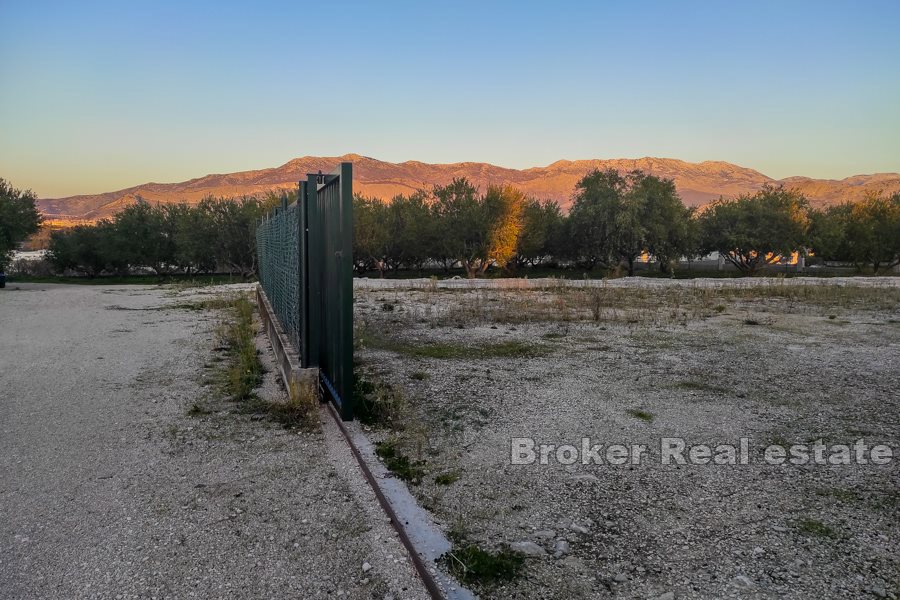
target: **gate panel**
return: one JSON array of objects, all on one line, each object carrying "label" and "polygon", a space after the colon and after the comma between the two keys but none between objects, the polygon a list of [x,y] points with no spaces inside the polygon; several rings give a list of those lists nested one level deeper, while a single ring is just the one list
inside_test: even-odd
[{"label": "gate panel", "polygon": [[352,256],[352,163],[344,162],[334,173],[310,175],[306,183],[307,201],[307,236],[309,284],[308,289],[308,358],[309,364],[319,366],[324,391],[336,406],[344,420],[353,419],[352,374],[353,333]]}]

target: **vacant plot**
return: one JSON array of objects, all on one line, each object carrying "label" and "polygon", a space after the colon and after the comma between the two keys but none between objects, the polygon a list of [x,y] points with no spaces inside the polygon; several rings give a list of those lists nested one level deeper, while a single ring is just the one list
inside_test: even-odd
[{"label": "vacant plot", "polygon": [[[829,598],[900,597],[900,471],[896,457],[885,464],[768,464],[763,457],[768,445],[852,444],[861,438],[869,445],[884,444],[900,455],[900,290],[895,279],[849,281],[647,282],[569,288],[555,283],[448,288],[432,283],[365,283],[356,290],[358,388],[370,401],[371,434],[405,469],[412,491],[458,545],[447,565],[486,597],[563,598]],[[512,464],[511,442],[515,437],[552,445],[611,444],[642,444],[649,449],[641,463],[565,464],[551,451],[546,464]],[[746,446],[749,464],[662,464],[661,439],[678,438],[687,444]]]}]

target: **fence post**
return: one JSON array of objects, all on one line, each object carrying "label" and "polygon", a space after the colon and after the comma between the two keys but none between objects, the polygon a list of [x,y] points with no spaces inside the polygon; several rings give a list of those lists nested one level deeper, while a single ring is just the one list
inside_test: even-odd
[{"label": "fence post", "polygon": [[308,292],[309,288],[309,274],[308,215],[309,198],[308,191],[308,183],[301,180],[298,184],[298,197],[299,257],[298,265],[299,271],[298,283],[300,287],[298,295],[300,302],[300,323],[301,329],[300,342],[301,346],[298,350],[300,355],[302,368],[309,368],[309,334],[310,330],[309,309],[310,305]]},{"label": "fence post", "polygon": [[307,290],[308,308],[307,312],[308,326],[306,367],[312,367],[319,366],[320,342],[322,319],[321,309],[322,305],[322,268],[321,217],[319,213],[317,176],[310,173],[307,177],[306,192],[307,242],[307,259],[306,264],[308,273]]}]

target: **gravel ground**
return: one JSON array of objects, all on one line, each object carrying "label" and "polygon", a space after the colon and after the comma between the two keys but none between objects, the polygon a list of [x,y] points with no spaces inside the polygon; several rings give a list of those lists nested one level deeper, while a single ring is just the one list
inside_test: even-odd
[{"label": "gravel ground", "polygon": [[[257,415],[237,415],[233,403],[215,399],[208,381],[215,376],[215,312],[161,307],[188,303],[248,286],[198,289],[125,286],[18,285],[0,292],[0,598],[52,598],[425,598],[425,593],[395,535],[330,420],[324,419],[321,432],[290,432]],[[282,393],[271,371],[259,393],[271,399]],[[203,415],[188,416],[189,409],[198,401]]]},{"label": "gravel ground", "polygon": [[[475,587],[486,598],[761,598],[900,598],[900,296],[896,277],[858,280],[805,280],[797,286],[776,280],[719,280],[688,283],[651,280],[611,282],[597,293],[544,284],[505,282],[497,289],[479,289],[426,282],[403,284],[357,283],[356,314],[362,345],[357,358],[367,376],[401,389],[411,405],[405,421],[419,424],[399,434],[412,458],[425,460],[428,475],[410,489],[446,530],[490,550],[509,545],[532,554],[521,576],[509,582]],[[594,444],[645,444],[650,452],[640,464],[511,465],[511,438],[532,438],[538,443],[579,445],[585,436]],[[827,446],[858,441],[891,446],[895,458],[886,465],[765,464],[762,452],[769,445],[811,444],[820,437]],[[750,465],[662,465],[660,446],[662,437],[680,437],[688,444],[737,445],[747,438]],[[450,472],[460,477],[449,485],[437,485],[434,476]],[[375,441],[396,435],[376,428],[370,435]]]}]

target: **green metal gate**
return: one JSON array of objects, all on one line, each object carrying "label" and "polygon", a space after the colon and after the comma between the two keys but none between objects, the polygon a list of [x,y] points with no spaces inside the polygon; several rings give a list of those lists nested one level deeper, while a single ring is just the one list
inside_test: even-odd
[{"label": "green metal gate", "polygon": [[331,174],[309,174],[306,181],[300,181],[298,203],[282,207],[261,221],[257,230],[260,282],[285,333],[298,350],[302,367],[318,367],[323,391],[329,401],[333,403],[344,420],[353,419],[352,374],[353,331],[352,258],[352,163],[344,162]]}]

